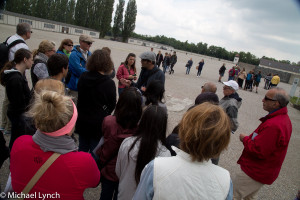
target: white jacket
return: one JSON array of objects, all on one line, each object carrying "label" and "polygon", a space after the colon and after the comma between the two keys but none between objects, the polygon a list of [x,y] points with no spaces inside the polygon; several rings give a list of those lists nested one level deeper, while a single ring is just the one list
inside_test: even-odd
[{"label": "white jacket", "polygon": [[210,160],[206,162],[192,162],[190,155],[177,148],[171,147],[176,151],[177,155],[176,157],[155,158],[154,163],[153,184],[154,194],[153,199],[163,200],[167,199],[178,200],[192,199],[215,200],[225,200],[229,192],[231,179],[228,171],[216,165],[212,164]]}]

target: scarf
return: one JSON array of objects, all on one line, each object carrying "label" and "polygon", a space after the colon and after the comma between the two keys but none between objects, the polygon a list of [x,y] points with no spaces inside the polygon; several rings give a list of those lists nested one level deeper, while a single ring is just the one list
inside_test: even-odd
[{"label": "scarf", "polygon": [[64,48],[63,51],[67,56],[69,58],[71,53],[70,52],[68,53]]},{"label": "scarf", "polygon": [[61,154],[65,154],[70,152],[77,151],[78,149],[78,147],[72,137],[68,135],[58,136],[60,137],[54,137],[48,136],[42,133],[38,130],[37,130],[35,134],[32,136],[33,140],[36,144],[40,146],[41,149],[45,152],[51,151],[54,152]]}]

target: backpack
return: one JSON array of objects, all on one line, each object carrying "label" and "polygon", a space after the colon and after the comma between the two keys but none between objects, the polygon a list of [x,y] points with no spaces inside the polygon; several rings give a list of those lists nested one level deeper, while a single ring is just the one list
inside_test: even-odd
[{"label": "backpack", "polygon": [[16,45],[20,43],[26,43],[23,40],[19,39],[14,41],[10,44],[8,46],[7,42],[10,37],[8,37],[5,42],[1,43],[0,46],[0,68],[1,70],[8,61],[9,59],[9,50]]}]

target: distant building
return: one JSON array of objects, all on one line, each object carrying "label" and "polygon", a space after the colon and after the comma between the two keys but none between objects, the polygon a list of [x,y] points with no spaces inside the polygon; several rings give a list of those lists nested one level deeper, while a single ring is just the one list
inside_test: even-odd
[{"label": "distant building", "polygon": [[266,59],[262,58],[263,59],[260,59],[259,67],[258,65],[255,69],[255,71],[262,71],[263,77],[267,74],[271,73],[273,74],[277,74],[280,76],[281,82],[290,83],[288,84],[293,84],[294,78],[300,78],[300,66],[290,65],[291,64],[282,63]]},{"label": "distant building", "polygon": [[25,22],[31,25],[32,29],[35,29],[47,31],[64,33],[76,35],[79,35],[84,34],[89,35],[94,38],[99,38],[99,31],[98,31],[84,27],[68,24],[54,21],[25,15],[11,12],[7,11],[1,11],[0,16],[0,23],[9,25],[13,25],[16,26],[17,24]]},{"label": "distant building", "polygon": [[144,40],[142,40],[134,38],[129,38],[128,41],[129,44],[133,44],[143,46],[155,48],[165,50],[174,50],[174,47],[162,44],[151,42]]}]

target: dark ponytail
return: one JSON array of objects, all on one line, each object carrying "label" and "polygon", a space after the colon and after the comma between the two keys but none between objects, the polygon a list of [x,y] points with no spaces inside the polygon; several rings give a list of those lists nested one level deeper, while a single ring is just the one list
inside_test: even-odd
[{"label": "dark ponytail", "polygon": [[24,62],[24,58],[28,59],[30,58],[32,54],[31,51],[27,50],[28,49],[21,48],[15,52],[14,59],[13,61],[7,62],[1,70],[0,73],[0,81],[1,85],[5,86],[4,80],[4,72],[5,70],[9,70],[16,66],[16,64],[20,64],[23,60]]},{"label": "dark ponytail", "polygon": [[152,105],[147,107],[143,114],[136,133],[137,138],[136,139],[130,148],[128,154],[128,159],[130,152],[138,141],[140,142],[137,157],[135,172],[135,179],[138,186],[142,171],[147,164],[156,157],[159,141],[166,147],[166,140],[167,118],[168,118],[167,113],[165,109],[156,105]]}]

